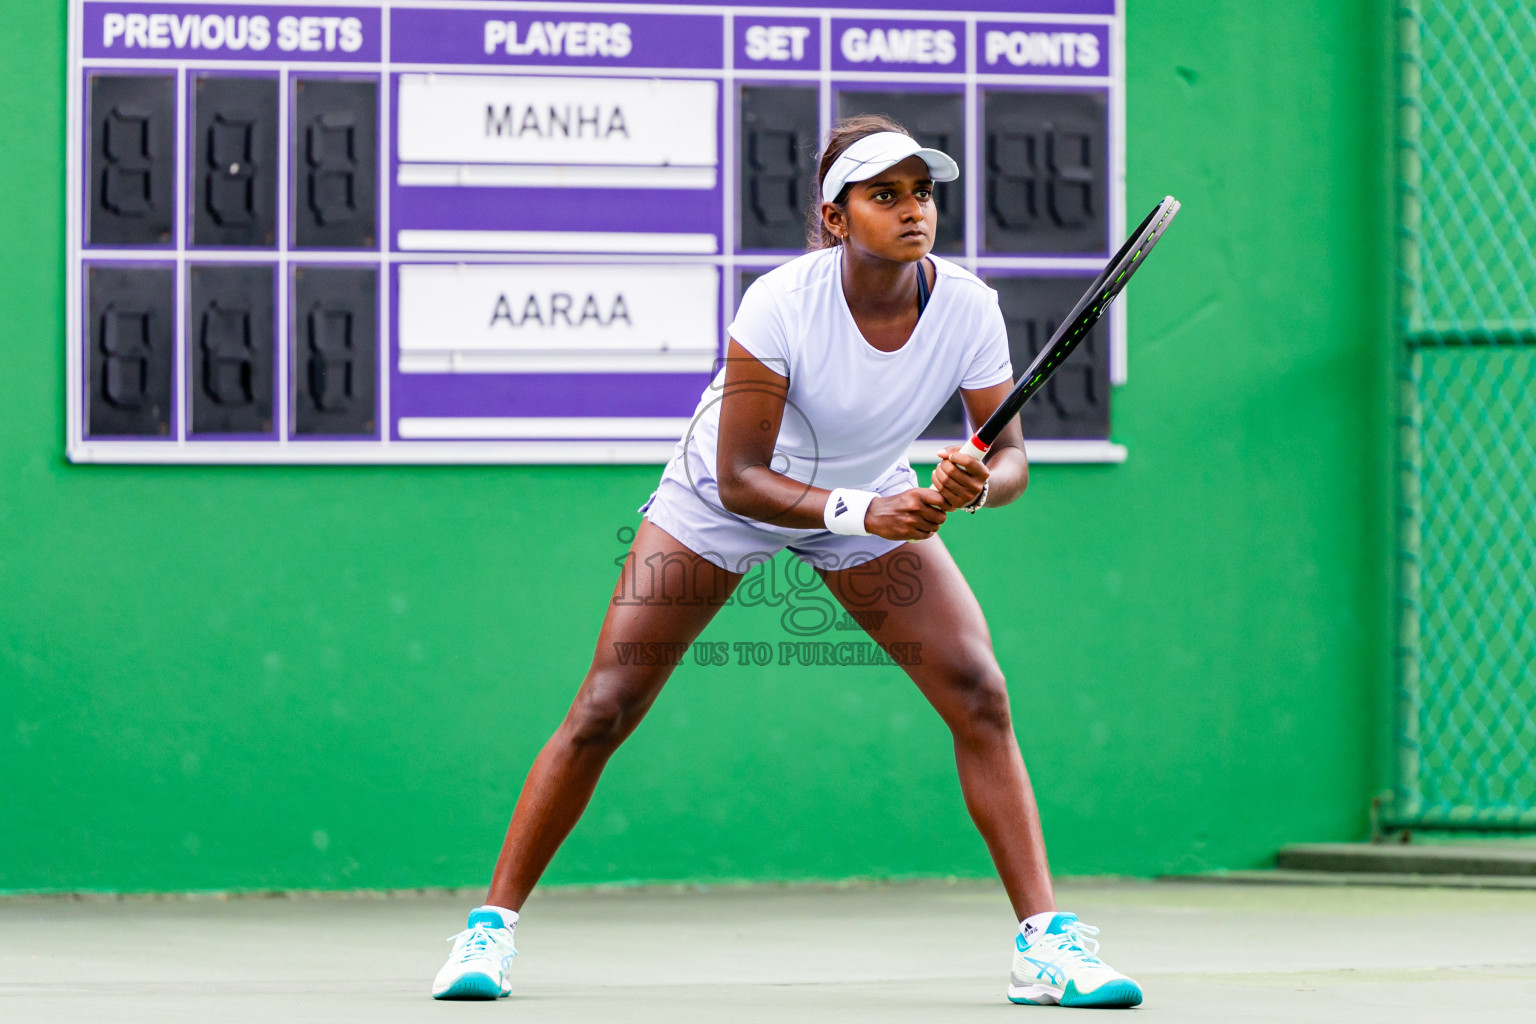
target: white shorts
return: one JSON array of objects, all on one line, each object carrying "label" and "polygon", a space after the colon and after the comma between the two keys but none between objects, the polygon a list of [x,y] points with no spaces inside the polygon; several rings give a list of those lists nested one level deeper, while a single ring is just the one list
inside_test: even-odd
[{"label": "white shorts", "polygon": [[[665,468],[657,489],[638,511],[646,518],[699,555],[727,571],[744,574],[755,565],[768,561],[786,547],[803,561],[825,572],[858,566],[904,546],[906,542],[890,540],[876,536],[845,536],[822,529],[790,529],[728,513],[721,504],[715,479],[699,473],[691,480],[677,457]],[[869,489],[885,497],[919,486],[916,472],[905,461],[892,467]]]}]

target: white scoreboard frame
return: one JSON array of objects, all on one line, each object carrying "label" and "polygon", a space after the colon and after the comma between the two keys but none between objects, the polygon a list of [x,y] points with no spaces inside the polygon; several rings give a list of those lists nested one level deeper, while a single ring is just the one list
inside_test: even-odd
[{"label": "white scoreboard frame", "polygon": [[[527,0],[463,0],[451,4],[414,0],[278,0],[273,6],[382,10],[379,63],[263,60],[84,58],[84,0],[69,0],[66,193],[66,281],[67,455],[72,462],[127,464],[654,464],[666,463],[690,418],[667,424],[651,421],[646,440],[580,439],[570,429],[611,430],[613,423],[592,418],[550,420],[548,440],[412,440],[392,438],[389,392],[393,352],[389,268],[398,264],[452,261],[453,255],[391,251],[390,176],[393,172],[392,89],[381,87],[379,221],[380,247],[341,259],[307,252],[297,259],[290,255],[287,230],[279,230],[276,250],[207,253],[189,247],[186,235],[187,125],[179,116],[176,135],[176,226],[174,248],[83,248],[82,173],[86,71],[94,67],[173,70],[179,97],[185,97],[188,69],[238,68],[279,72],[284,125],[290,116],[287,84],[289,71],[377,73],[385,87],[397,71],[669,78],[719,80],[723,100],[732,102],[736,91],[734,20],[742,16],[820,18],[823,48],[829,47],[833,18],[964,21],[968,35],[965,72],[923,75],[924,84],[964,85],[966,109],[967,224],[976,224],[979,187],[978,89],[990,84],[1060,85],[1059,76],[984,75],[975,68],[977,22],[1063,22],[1107,25],[1111,75],[1073,78],[1072,84],[1105,87],[1109,96],[1111,251],[1128,230],[1125,190],[1126,114],[1124,0],[1117,0],[1113,15],[976,12],[955,13],[936,5],[923,11],[858,8],[546,2]],[[290,440],[287,421],[288,288],[279,286],[276,322],[277,438],[273,440],[188,440],[190,407],[185,377],[186,272],[189,261],[202,258],[221,263],[275,263],[281,282],[287,282],[292,262],[379,263],[380,437],[354,440]],[[389,12],[403,8],[500,11],[522,10],[719,15],[724,20],[724,67],[715,69],[391,64]],[[177,430],[174,440],[94,440],[84,436],[83,267],[86,260],[175,263],[177,284],[176,347],[173,372]],[[709,257],[624,255],[614,262],[655,263],[703,262],[720,268],[722,303],[733,305],[738,259],[734,250],[736,158],[735,117],[724,116],[719,171],[726,206],[719,255]],[[1097,272],[1104,262],[1100,257],[981,257],[975,231],[967,231],[965,255],[951,258],[971,271],[1044,269]],[[1126,446],[1103,440],[1031,440],[1029,458],[1035,463],[1121,463],[1128,457]],[[830,123],[831,79],[899,85],[891,72],[834,72],[824,54],[820,71],[753,70],[738,77],[753,80],[815,81],[821,88],[823,125]],[[1127,382],[1127,300],[1123,295],[1110,310],[1109,376],[1113,387]],[[288,131],[279,137],[278,223],[285,224],[288,189]],[[504,263],[590,262],[594,255],[493,254]],[[935,463],[933,440],[919,440],[908,454],[913,463]],[[247,0],[195,0],[199,7],[260,6]],[[165,7],[156,0],[113,0],[121,6]],[[662,427],[680,426],[669,441],[653,438]]]}]

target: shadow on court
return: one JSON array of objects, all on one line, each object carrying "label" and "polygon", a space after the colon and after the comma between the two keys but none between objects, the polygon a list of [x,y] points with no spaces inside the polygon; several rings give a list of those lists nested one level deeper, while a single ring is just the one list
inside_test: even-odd
[{"label": "shadow on court", "polygon": [[[1012,1006],[1003,999],[1014,927],[1000,889],[979,883],[919,883],[846,888],[742,888],[545,892],[532,899],[519,926],[513,997],[494,1004],[433,1003],[429,982],[478,895],[89,901],[24,898],[0,900],[0,1019],[11,1021],[241,1022],[509,1020],[521,1022],[650,1021],[986,1021],[1088,1012]],[[1062,885],[1061,904],[1103,929],[1104,955],[1115,967],[1141,980],[1148,997],[1137,1018],[1187,1022],[1531,1021],[1536,999],[1536,891],[1507,891],[1092,882]]]}]

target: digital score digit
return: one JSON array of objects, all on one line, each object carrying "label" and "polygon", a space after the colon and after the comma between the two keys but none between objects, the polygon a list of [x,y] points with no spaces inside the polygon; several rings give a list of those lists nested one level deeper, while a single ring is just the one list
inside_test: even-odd
[{"label": "digital score digit", "polygon": [[[1025,365],[1124,232],[1122,0],[980,0],[841,9],[792,0],[746,9],[715,3],[378,3],[353,5],[70,0],[68,455],[78,463],[657,462],[666,460],[723,353],[724,332],[746,283],[803,251],[820,147],[836,117],[882,112],[961,161],[962,179],[938,186],[938,253],[985,278],[1000,292],[1017,367]],[[1124,457],[1109,441],[1111,386],[1123,377],[1125,318],[1117,308],[1074,355],[1024,421],[1034,458],[1100,461]],[[940,413],[915,452],[965,432],[958,398]]]}]

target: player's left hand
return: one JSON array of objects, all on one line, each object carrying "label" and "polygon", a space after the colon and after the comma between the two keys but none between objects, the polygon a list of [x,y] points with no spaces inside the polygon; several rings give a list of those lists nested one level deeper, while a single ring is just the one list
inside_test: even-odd
[{"label": "player's left hand", "polygon": [[945,498],[945,511],[959,509],[976,500],[989,476],[989,470],[983,462],[973,456],[961,453],[959,445],[950,445],[939,452],[940,461],[933,474],[932,487]]}]

